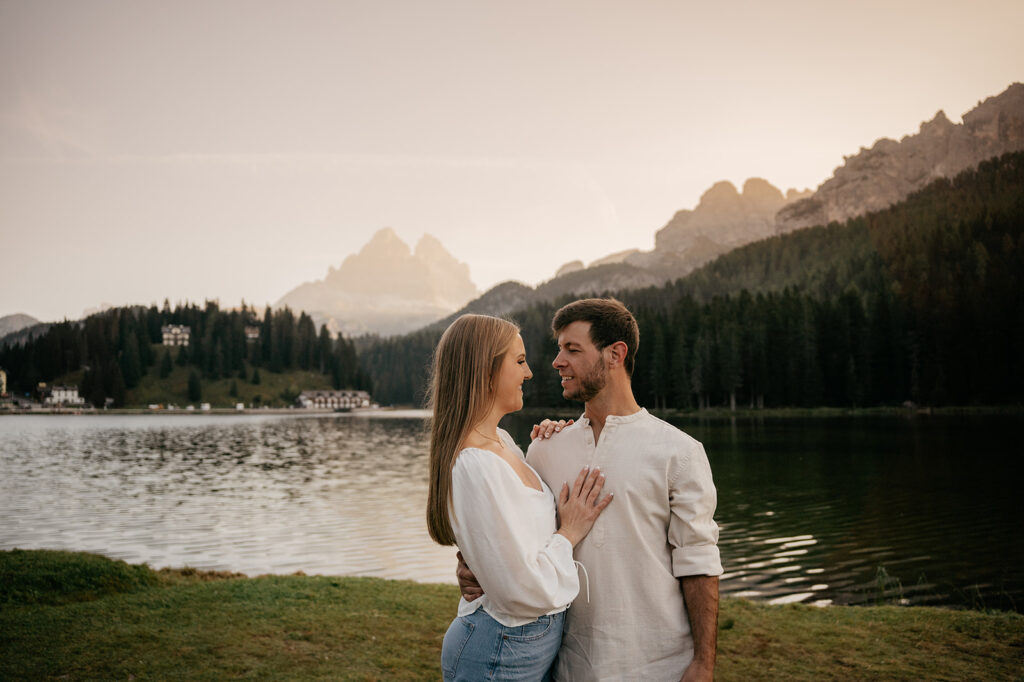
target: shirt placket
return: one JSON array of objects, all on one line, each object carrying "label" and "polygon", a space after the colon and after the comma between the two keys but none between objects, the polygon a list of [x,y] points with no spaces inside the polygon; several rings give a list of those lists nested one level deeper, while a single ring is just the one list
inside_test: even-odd
[{"label": "shirt placket", "polygon": [[[611,452],[609,443],[612,439],[615,425],[606,421],[599,439],[595,442],[592,426],[588,423],[585,433],[585,440],[589,453],[588,466],[592,469],[598,466],[607,477],[607,470],[609,462],[605,454]],[[600,547],[604,545],[607,539],[607,529],[608,519],[604,519],[602,514],[597,520],[591,531],[592,540],[596,547]],[[602,492],[602,497],[607,493],[607,489]]]}]

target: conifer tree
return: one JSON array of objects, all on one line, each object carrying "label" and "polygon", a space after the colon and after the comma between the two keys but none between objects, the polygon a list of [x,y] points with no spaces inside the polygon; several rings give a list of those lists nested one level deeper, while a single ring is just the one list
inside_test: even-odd
[{"label": "conifer tree", "polygon": [[654,319],[651,325],[650,332],[654,336],[649,346],[648,366],[647,370],[650,378],[650,388],[653,406],[664,408],[666,404],[669,376],[669,369],[668,356],[663,326],[658,319]]},{"label": "conifer tree", "polygon": [[319,367],[319,371],[324,374],[328,373],[330,369],[329,367],[333,342],[330,333],[325,324],[321,326],[318,339],[317,356]]},{"label": "conifer tree", "polygon": [[100,408],[104,407],[106,394],[103,389],[102,379],[99,372],[94,368],[90,368],[85,371],[81,387],[81,395],[91,404],[95,407]]},{"label": "conifer tree", "polygon": [[710,383],[711,355],[711,342],[709,338],[709,332],[702,328],[697,337],[692,352],[690,364],[690,385],[692,392],[698,396],[698,407],[702,410],[708,407],[708,397],[707,393]]},{"label": "conifer tree", "polygon": [[211,374],[211,378],[218,379],[225,376],[226,361],[225,356],[224,344],[218,340],[215,345],[213,356],[213,369]]},{"label": "conifer tree", "polygon": [[171,354],[170,349],[166,349],[163,354],[159,370],[159,375],[161,379],[165,379],[169,377],[173,369],[173,364],[170,356]]},{"label": "conifer tree", "polygon": [[729,398],[730,410],[736,410],[736,393],[741,384],[742,375],[740,339],[740,332],[738,324],[732,320],[727,320],[723,325],[718,338],[719,376],[719,381],[722,389]]},{"label": "conifer tree", "polygon": [[108,362],[104,370],[103,384],[106,397],[112,398],[112,406],[116,408],[121,407],[125,404],[126,394],[126,390],[125,383],[120,366],[117,362]]},{"label": "conifer tree", "polygon": [[200,378],[198,372],[194,369],[190,371],[188,379],[188,398],[191,403],[200,402],[202,397],[202,390]]},{"label": "conifer tree", "polygon": [[125,344],[121,357],[121,370],[125,386],[130,389],[137,386],[142,374],[142,364],[140,358],[138,339],[135,331],[130,331],[127,336]]}]

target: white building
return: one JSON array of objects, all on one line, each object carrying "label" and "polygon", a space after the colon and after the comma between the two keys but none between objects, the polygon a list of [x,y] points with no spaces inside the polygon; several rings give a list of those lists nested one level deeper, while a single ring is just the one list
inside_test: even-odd
[{"label": "white building", "polygon": [[163,325],[161,329],[163,337],[163,346],[189,346],[190,327],[183,325]]},{"label": "white building", "polygon": [[77,387],[61,386],[54,386],[47,389],[47,393],[44,397],[44,405],[51,406],[67,405],[71,406],[84,405],[84,400],[79,396]]},{"label": "white building", "polygon": [[356,390],[319,390],[317,391],[303,391],[297,399],[297,404],[303,408],[336,409],[348,409],[362,407],[369,407],[371,403],[371,397],[366,391]]},{"label": "white building", "polygon": [[258,341],[260,337],[260,327],[256,326],[245,326],[245,334],[247,342],[251,342]]}]

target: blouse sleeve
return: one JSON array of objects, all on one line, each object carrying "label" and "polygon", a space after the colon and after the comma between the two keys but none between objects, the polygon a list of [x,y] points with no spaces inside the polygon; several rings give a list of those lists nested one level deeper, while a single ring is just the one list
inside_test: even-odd
[{"label": "blouse sleeve", "polygon": [[501,612],[521,617],[538,617],[569,604],[578,593],[579,585],[569,540],[556,532],[546,537],[533,526],[532,514],[523,512],[537,502],[526,497],[535,493],[524,486],[511,468],[496,455],[483,451],[470,449],[460,453],[453,470],[452,493],[452,523],[460,550],[484,591],[491,607]]}]

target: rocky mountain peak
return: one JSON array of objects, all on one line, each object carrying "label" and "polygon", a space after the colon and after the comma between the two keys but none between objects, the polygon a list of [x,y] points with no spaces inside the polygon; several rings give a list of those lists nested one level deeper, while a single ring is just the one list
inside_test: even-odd
[{"label": "rocky mountain peak", "polygon": [[425,233],[417,243],[413,252],[414,258],[433,265],[444,267],[467,267],[459,262],[447,251],[439,240],[430,234]]},{"label": "rocky mountain peak", "polygon": [[744,182],[742,190],[742,196],[752,203],[766,205],[770,204],[779,205],[784,204],[786,199],[781,191],[766,180],[759,178],[750,178]]},{"label": "rocky mountain peak", "polygon": [[13,334],[27,328],[40,324],[40,321],[33,317],[22,313],[19,313],[0,317],[0,339],[10,334]]},{"label": "rocky mountain peak", "polygon": [[685,251],[691,248],[698,239],[707,239],[722,246],[735,246],[770,234],[769,226],[773,227],[775,213],[788,201],[781,191],[762,178],[750,178],[744,184],[741,194],[730,181],[718,181],[702,195],[696,209],[678,211],[670,222],[656,233],[656,251]]},{"label": "rocky mountain peak", "polygon": [[735,186],[729,181],[719,181],[714,184],[701,195],[698,208],[703,207],[707,210],[714,210],[720,207],[727,207],[735,204],[740,195]]},{"label": "rocky mountain peak", "polygon": [[335,329],[351,333],[371,332],[392,333],[411,330],[445,316],[476,296],[479,292],[470,278],[468,265],[458,262],[434,236],[424,234],[413,251],[390,227],[376,232],[358,253],[347,256],[338,268],[330,267],[324,280],[306,283],[289,292],[277,302],[277,306],[287,306],[310,313],[317,322],[330,322]]},{"label": "rocky mountain peak", "polygon": [[[963,125],[974,137],[993,142],[999,142],[1012,145],[1024,138],[1024,83],[1013,83],[1000,95],[990,97],[979,103],[977,107],[963,116]],[[1017,151],[1008,149],[1005,151]]]},{"label": "rocky mountain peak", "polygon": [[944,136],[950,134],[956,127],[948,118],[943,110],[939,110],[931,121],[923,122],[920,127],[920,134],[927,136]]},{"label": "rocky mountain peak", "polygon": [[656,249],[647,252],[623,251],[585,265],[577,259],[561,266],[553,278],[532,289],[513,282],[497,286],[466,307],[463,312],[503,313],[536,301],[595,292],[646,287],[677,279],[733,248],[786,231],[840,220],[890,205],[939,177],[950,177],[967,167],[997,155],[1024,148],[1024,85],[1016,82],[1000,95],[989,98],[963,116],[963,124],[954,124],[941,109],[932,119],[921,124],[918,132],[899,141],[884,138],[844,159],[844,164],[817,191],[789,189],[784,193],[760,177],[745,181],[740,192],[731,181],[716,182],[700,197],[697,207],[678,211],[656,234]]},{"label": "rocky mountain peak", "polygon": [[363,247],[357,256],[349,256],[348,258],[358,257],[363,258],[385,258],[389,257],[401,259],[408,258],[411,254],[409,246],[399,238],[392,228],[386,227],[377,231]]},{"label": "rocky mountain peak", "polygon": [[555,278],[570,274],[584,269],[584,263],[580,260],[577,259],[564,264],[555,272]]},{"label": "rocky mountain peak", "polygon": [[869,149],[862,148],[857,154],[844,158],[844,164],[809,197],[792,203],[780,210],[776,219],[776,231],[781,233],[834,221],[843,221],[861,214],[886,208],[940,177],[952,177],[984,160],[1006,153],[1024,149],[1024,84],[1014,83],[1001,94],[987,99],[963,116],[963,124],[951,123],[943,111],[939,111],[932,120],[922,123],[918,133],[897,141],[885,138],[879,140]]}]

